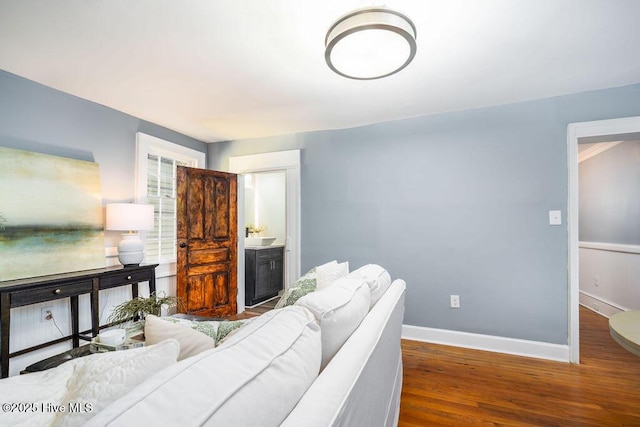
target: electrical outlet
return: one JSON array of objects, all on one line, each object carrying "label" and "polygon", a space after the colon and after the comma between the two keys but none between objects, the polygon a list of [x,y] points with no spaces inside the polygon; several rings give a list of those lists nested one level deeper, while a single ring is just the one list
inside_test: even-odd
[{"label": "electrical outlet", "polygon": [[596,275],[594,281],[594,283],[595,287],[599,287],[600,281],[600,279],[598,275]]},{"label": "electrical outlet", "polygon": [[451,308],[460,308],[460,299],[459,295],[450,295],[450,304]]},{"label": "electrical outlet", "polygon": [[593,309],[597,312],[601,311],[600,310],[599,305],[597,303],[593,303]]},{"label": "electrical outlet", "polygon": [[52,319],[52,306],[41,307],[41,323],[47,322],[48,321]]}]

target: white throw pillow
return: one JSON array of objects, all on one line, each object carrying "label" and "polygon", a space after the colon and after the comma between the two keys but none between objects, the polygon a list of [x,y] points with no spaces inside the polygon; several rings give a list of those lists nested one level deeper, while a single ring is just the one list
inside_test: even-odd
[{"label": "white throw pillow", "polygon": [[161,426],[181,426],[187,420],[190,425],[211,426],[273,426],[280,425],[318,375],[321,351],[320,330],[313,316],[302,307],[291,306],[266,313],[241,329],[220,346],[178,363],[133,390],[96,416],[88,425],[133,426],[138,425]]},{"label": "white throw pillow", "polygon": [[320,325],[322,341],[322,361],[321,370],[325,367],[359,325],[369,311],[370,303],[370,291],[366,282],[362,279],[351,277],[345,277],[337,280],[328,288],[308,294],[298,300],[295,304],[311,311]]},{"label": "white throw pillow", "polygon": [[316,268],[317,280],[316,290],[318,291],[323,289],[329,286],[333,283],[339,278],[346,277],[349,273],[349,266],[348,262],[341,263],[333,262],[325,264]]},{"label": "white throw pillow", "polygon": [[169,338],[176,339],[180,344],[180,353],[178,357],[178,361],[193,356],[218,345],[227,338],[232,335],[241,327],[252,321],[254,319],[244,319],[232,321],[223,320],[221,321],[194,321],[172,317],[159,317],[150,315],[146,317],[145,326],[145,339],[147,344],[155,344]]},{"label": "white throw pillow", "polygon": [[183,325],[171,323],[153,315],[148,315],[145,319],[145,343],[151,345],[159,343],[170,338],[177,340],[180,346],[180,351],[178,357],[178,361],[194,356],[204,351],[215,347],[215,340],[211,337]]},{"label": "white throw pillow", "polygon": [[90,419],[111,403],[136,386],[170,365],[175,364],[179,349],[179,343],[174,340],[166,340],[160,344],[128,350],[100,353],[80,358],[67,362],[61,366],[70,365],[74,371],[67,383],[67,390],[61,402],[66,407],[66,411],[57,413],[53,426],[82,426]]},{"label": "white throw pillow", "polygon": [[52,424],[56,416],[56,411],[41,410],[47,405],[62,406],[63,398],[67,390],[67,383],[75,371],[71,360],[49,370],[5,378],[0,381],[0,401],[5,404],[15,405],[20,404],[35,404],[33,408],[22,408],[25,410],[0,411],[0,426],[47,426]]},{"label": "white throw pillow", "polygon": [[350,277],[356,277],[364,279],[367,283],[371,292],[371,308],[375,305],[380,298],[386,291],[391,284],[391,277],[387,270],[376,264],[368,264],[357,269],[350,273],[349,274]]},{"label": "white throw pillow", "polygon": [[[3,403],[34,403],[38,411],[13,411],[0,413],[0,425],[23,426],[82,426],[102,409],[132,388],[171,364],[175,364],[179,349],[178,343],[173,339],[157,345],[127,350],[95,354],[71,360],[49,370],[12,377],[0,381],[0,398]],[[52,408],[64,408],[64,412],[57,412]]]}]

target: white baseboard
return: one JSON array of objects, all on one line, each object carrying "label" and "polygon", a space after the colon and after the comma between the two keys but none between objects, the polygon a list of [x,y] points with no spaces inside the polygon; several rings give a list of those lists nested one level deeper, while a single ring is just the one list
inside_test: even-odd
[{"label": "white baseboard", "polygon": [[579,303],[585,307],[605,317],[610,318],[614,314],[624,311],[628,311],[630,309],[607,300],[599,296],[588,293],[589,292],[580,291],[579,296]]},{"label": "white baseboard", "polygon": [[536,358],[565,362],[570,362],[569,345],[563,345],[517,339],[486,335],[408,325],[402,325],[402,338],[406,339],[473,349]]}]

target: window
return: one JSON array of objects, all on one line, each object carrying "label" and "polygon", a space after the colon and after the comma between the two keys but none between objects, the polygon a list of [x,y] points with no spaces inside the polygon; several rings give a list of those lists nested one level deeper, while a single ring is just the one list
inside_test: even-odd
[{"label": "window", "polygon": [[175,190],[176,166],[189,166],[188,163],[159,155],[148,153],[147,158],[147,192],[146,203],[154,205],[154,229],[146,233],[145,248],[145,253],[148,261],[171,260],[175,258],[176,230],[176,195]]},{"label": "window", "polygon": [[137,179],[136,186],[137,198],[140,203],[146,203],[154,205],[154,229],[146,233],[145,246],[145,261],[164,264],[175,262],[176,256],[176,166],[203,167],[205,162],[205,154],[170,142],[141,133],[137,133]]}]

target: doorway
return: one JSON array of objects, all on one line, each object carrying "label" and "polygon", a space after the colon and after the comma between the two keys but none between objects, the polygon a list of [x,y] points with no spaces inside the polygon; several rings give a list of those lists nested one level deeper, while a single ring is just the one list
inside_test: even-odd
[{"label": "doorway", "polygon": [[[285,266],[284,275],[285,287],[294,282],[300,275],[301,261],[301,236],[300,231],[301,223],[300,214],[301,210],[300,203],[300,150],[289,150],[284,151],[232,157],[229,158],[229,172],[243,174],[242,181],[246,181],[246,174],[259,174],[272,172],[284,173],[285,189],[285,221],[283,242],[285,249],[284,262]],[[243,245],[239,248],[238,277],[238,284],[244,288],[244,268]],[[246,205],[239,209],[239,215],[244,223]],[[239,201],[244,201],[245,195],[238,192]],[[241,184],[243,194],[245,184]]]},{"label": "doorway", "polygon": [[568,156],[568,182],[569,186],[567,206],[568,241],[568,276],[569,284],[568,307],[569,335],[568,339],[569,349],[569,362],[578,364],[580,360],[579,355],[579,259],[578,208],[578,143],[599,142],[640,138],[640,117],[626,118],[569,124],[567,134]]},{"label": "doorway", "polygon": [[271,245],[284,245],[286,238],[286,171],[265,171],[245,175],[244,183],[245,193],[244,197],[245,227],[248,233],[257,233],[263,237],[271,237],[276,239]]}]

